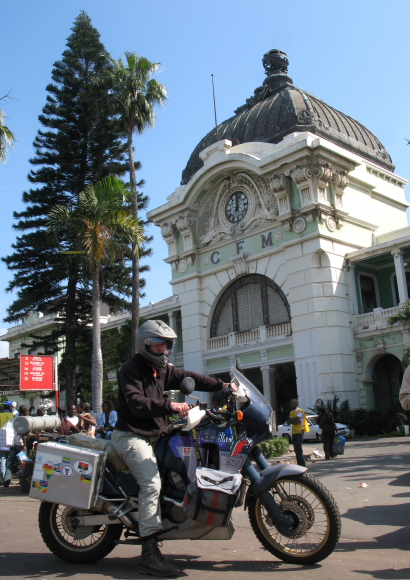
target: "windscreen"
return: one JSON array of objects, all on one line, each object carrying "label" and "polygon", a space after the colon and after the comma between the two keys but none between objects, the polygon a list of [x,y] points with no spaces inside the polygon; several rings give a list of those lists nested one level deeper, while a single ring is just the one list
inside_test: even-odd
[{"label": "windscreen", "polygon": [[246,393],[241,392],[241,388],[245,391],[249,391],[253,400],[258,399],[262,403],[267,404],[265,405],[270,405],[266,398],[263,395],[249,380],[236,369],[233,367],[231,367],[231,374],[238,384],[238,392],[237,392],[239,396],[246,394]]}]

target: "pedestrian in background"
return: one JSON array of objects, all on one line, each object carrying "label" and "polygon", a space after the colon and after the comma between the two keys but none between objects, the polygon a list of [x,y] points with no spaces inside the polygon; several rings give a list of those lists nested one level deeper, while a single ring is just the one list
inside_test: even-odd
[{"label": "pedestrian in background", "polygon": [[114,428],[117,421],[117,413],[114,409],[113,401],[105,400],[102,405],[102,412],[99,417],[99,421],[97,431],[97,438],[101,438],[109,440],[111,439]]},{"label": "pedestrian in background", "polygon": [[333,444],[336,433],[336,427],[333,415],[328,408],[323,406],[319,408],[319,413],[318,422],[319,426],[322,430],[322,436],[323,448],[325,455],[326,461],[337,456],[333,452]]},{"label": "pedestrian in background", "polygon": [[97,422],[91,412],[91,405],[88,403],[78,403],[77,406],[77,412],[81,423],[80,426],[82,430],[86,431],[87,435],[94,438],[97,425]]},{"label": "pedestrian in background", "polygon": [[306,465],[304,458],[302,445],[304,433],[309,432],[310,430],[304,410],[298,407],[298,400],[293,398],[290,402],[290,407],[291,409],[287,423],[288,425],[292,425],[292,439],[298,465],[305,467]]}]

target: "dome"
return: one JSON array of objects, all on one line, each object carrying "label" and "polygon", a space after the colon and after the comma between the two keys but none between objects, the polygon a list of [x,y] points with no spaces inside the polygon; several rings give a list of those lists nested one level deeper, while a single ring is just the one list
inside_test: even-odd
[{"label": "dome", "polygon": [[288,61],[287,55],[279,50],[273,49],[264,55],[262,62],[267,76],[263,84],[255,90],[253,97],[247,99],[246,104],[238,108],[233,116],[218,126],[218,138],[215,127],[203,138],[194,150],[182,174],[181,184],[186,184],[203,165],[199,152],[218,140],[229,139],[236,145],[248,142],[265,142],[275,144],[280,142],[285,136],[294,132],[310,131],[389,170],[394,172],[394,166],[390,156],[377,137],[359,122],[330,106],[316,97],[293,85],[292,79],[287,75]]}]

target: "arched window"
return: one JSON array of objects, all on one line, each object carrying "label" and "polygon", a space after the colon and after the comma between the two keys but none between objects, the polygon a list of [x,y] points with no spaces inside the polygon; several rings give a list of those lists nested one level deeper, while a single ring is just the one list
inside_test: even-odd
[{"label": "arched window", "polygon": [[211,337],[223,336],[233,332],[243,332],[263,326],[282,324],[290,321],[290,307],[284,294],[278,285],[268,278],[258,274],[241,277],[227,289],[220,299],[213,316],[211,328]]}]

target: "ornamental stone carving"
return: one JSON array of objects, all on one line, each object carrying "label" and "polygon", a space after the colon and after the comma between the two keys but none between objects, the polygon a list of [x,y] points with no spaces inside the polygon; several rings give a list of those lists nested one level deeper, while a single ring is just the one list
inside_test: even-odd
[{"label": "ornamental stone carving", "polygon": [[176,226],[182,235],[184,247],[184,251],[188,251],[195,248],[195,220],[191,216],[187,215],[181,215],[176,221]]},{"label": "ornamental stone carving", "polygon": [[291,211],[290,188],[291,182],[289,177],[284,174],[275,174],[270,181],[270,186],[276,198],[278,208],[278,212],[279,216],[283,216]]},{"label": "ornamental stone carving", "polygon": [[246,257],[247,259],[248,255],[245,251],[230,257],[234,265],[235,271],[236,276],[248,273],[248,266],[246,262]]},{"label": "ornamental stone carving", "polygon": [[302,207],[306,207],[314,203],[320,203],[329,204],[327,189],[333,174],[331,166],[327,163],[323,164],[312,164],[306,163],[297,165],[292,171],[291,175],[298,188]]},{"label": "ornamental stone carving", "polygon": [[175,225],[171,222],[167,223],[164,223],[161,227],[162,238],[166,241],[168,248],[168,257],[176,256],[177,252],[177,240],[178,234]]},{"label": "ornamental stone carving", "polygon": [[336,209],[343,209],[343,197],[344,191],[346,187],[349,183],[349,179],[347,173],[344,171],[337,170],[333,172],[332,179],[332,183],[334,187],[334,204]]},{"label": "ornamental stone carving", "polygon": [[[208,199],[201,213],[199,220],[198,235],[202,246],[211,246],[221,241],[227,240],[243,235],[245,231],[263,227],[276,220],[278,213],[278,206],[276,198],[268,179],[262,176],[250,175],[244,172],[234,172],[222,181]],[[236,192],[241,192],[247,197],[247,210],[238,223],[233,223],[228,218],[225,211],[229,198]]]}]

